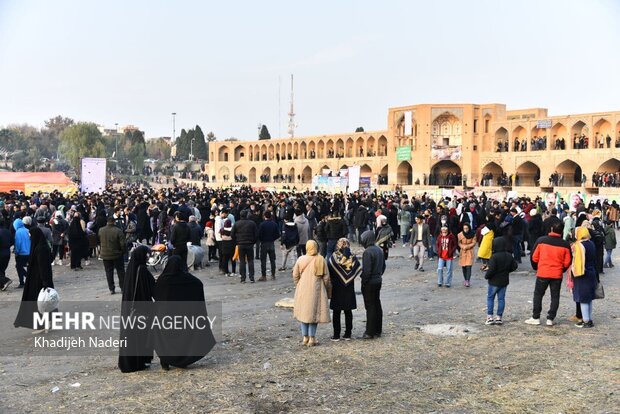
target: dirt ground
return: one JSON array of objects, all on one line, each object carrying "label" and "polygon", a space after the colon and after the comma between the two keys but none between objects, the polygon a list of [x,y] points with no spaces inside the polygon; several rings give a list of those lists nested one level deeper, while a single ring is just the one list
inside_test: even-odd
[{"label": "dirt ground", "polygon": [[[280,272],[275,282],[239,285],[238,280],[218,275],[216,265],[193,273],[204,281],[207,300],[223,302],[223,338],[209,355],[188,369],[161,370],[157,357],[149,370],[122,375],[115,356],[72,357],[10,356],[0,353],[0,413],[145,413],[151,412],[276,413],[390,413],[620,413],[619,299],[620,285],[616,269],[610,269],[602,277],[608,299],[594,302],[594,329],[579,329],[566,319],[575,311],[571,295],[563,287],[556,327],[528,326],[522,322],[529,317],[535,277],[527,261],[512,275],[507,297],[504,326],[485,326],[486,284],[476,264],[471,288],[463,288],[460,267],[455,265],[453,288],[436,287],[436,261],[425,264],[426,272],[416,272],[405,248],[393,248],[382,288],[384,319],[382,339],[330,342],[331,325],[320,325],[317,336],[322,345],[314,348],[301,347],[299,329],[289,309],[273,307],[277,300],[294,295],[290,272]],[[101,261],[96,261],[82,272],[72,272],[66,267],[54,267],[54,281],[63,300],[120,300],[120,295],[109,296]],[[12,287],[0,294],[2,340],[32,341],[30,331],[12,326],[22,292]],[[363,335],[365,318],[362,296],[358,294],[358,310],[354,312],[354,338]],[[431,334],[442,329],[435,324],[447,324],[449,336]],[[14,264],[11,260],[9,276],[15,280]],[[549,302],[547,294],[543,303],[545,312]]]}]

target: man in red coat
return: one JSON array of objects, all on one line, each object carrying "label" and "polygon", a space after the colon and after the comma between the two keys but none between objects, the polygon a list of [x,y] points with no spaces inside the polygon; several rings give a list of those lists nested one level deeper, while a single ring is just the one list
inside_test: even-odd
[{"label": "man in red coat", "polygon": [[[449,232],[448,227],[444,226],[441,229],[439,237],[437,238],[435,247],[438,257],[438,287],[446,286],[448,289],[451,285],[453,270],[453,259],[457,244],[455,236]],[[444,285],[443,270],[445,266],[447,273]]]}]

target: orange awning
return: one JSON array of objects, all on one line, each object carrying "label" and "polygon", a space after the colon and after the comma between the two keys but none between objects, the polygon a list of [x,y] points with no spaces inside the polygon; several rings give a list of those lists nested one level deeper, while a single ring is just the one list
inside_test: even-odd
[{"label": "orange awning", "polygon": [[9,192],[14,190],[18,190],[27,193],[31,193],[35,191],[41,191],[50,192],[56,189],[61,192],[76,191],[76,186],[74,182],[62,172],[0,172],[0,192]]}]

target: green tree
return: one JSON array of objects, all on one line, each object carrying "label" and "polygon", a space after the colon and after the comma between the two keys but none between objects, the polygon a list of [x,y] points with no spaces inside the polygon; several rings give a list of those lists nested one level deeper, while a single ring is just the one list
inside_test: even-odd
[{"label": "green tree", "polygon": [[356,133],[359,132],[364,132],[364,128],[360,126],[361,127],[357,127],[355,131]]},{"label": "green tree", "polygon": [[60,152],[67,161],[69,165],[75,169],[80,175],[81,165],[81,159],[85,157],[105,157],[105,144],[96,124],[92,123],[78,123],[64,129],[60,135]]},{"label": "green tree", "polygon": [[206,138],[206,155],[205,160],[208,161],[209,161],[209,143],[212,142],[216,141],[217,139],[215,135],[211,130],[207,135]]},{"label": "green tree", "polygon": [[66,117],[62,117],[60,114],[45,121],[44,120],[45,128],[54,133],[58,137],[63,130],[68,127],[75,124],[74,120],[70,118]]},{"label": "green tree", "polygon": [[177,159],[184,160],[189,157],[190,147],[190,143],[188,139],[188,134],[186,130],[182,128],[180,136],[176,139],[176,155]]},{"label": "green tree", "polygon": [[266,125],[263,124],[261,127],[259,135],[259,140],[266,140],[271,139],[271,136]]},{"label": "green tree", "polygon": [[163,138],[157,138],[155,139],[150,139],[146,141],[146,154],[147,158],[159,160],[167,160],[170,158],[171,148],[168,142]]},{"label": "green tree", "polygon": [[194,137],[193,152],[195,159],[203,160],[207,160],[207,143],[206,145],[204,134],[199,126],[200,125],[196,125],[194,132]]},{"label": "green tree", "polygon": [[123,145],[124,155],[134,171],[139,174],[142,172],[146,149],[145,141],[143,132],[138,130],[129,130],[124,133]]}]

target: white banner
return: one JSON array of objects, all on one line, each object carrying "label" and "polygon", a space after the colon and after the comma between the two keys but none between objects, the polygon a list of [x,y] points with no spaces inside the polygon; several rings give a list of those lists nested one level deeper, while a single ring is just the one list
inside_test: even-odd
[{"label": "white banner", "polygon": [[85,193],[101,193],[105,190],[106,184],[106,158],[82,158],[81,181],[81,191]]},{"label": "white banner", "polygon": [[347,192],[352,193],[359,190],[360,168],[359,164],[355,166],[352,166],[348,168],[349,188]]},{"label": "white banner", "polygon": [[404,128],[404,135],[407,136],[411,136],[412,134],[412,112],[410,111],[405,111],[404,114],[405,127]]}]

